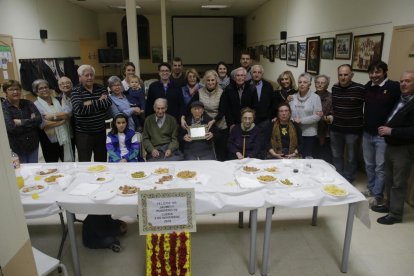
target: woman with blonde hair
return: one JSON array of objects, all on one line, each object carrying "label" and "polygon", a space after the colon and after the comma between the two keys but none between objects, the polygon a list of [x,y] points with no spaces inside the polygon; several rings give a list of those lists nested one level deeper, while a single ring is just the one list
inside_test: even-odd
[{"label": "woman with blonde hair", "polygon": [[279,88],[276,92],[276,103],[279,104],[283,102],[288,102],[292,100],[292,95],[296,93],[297,93],[297,87],[295,81],[295,79],[291,71],[283,71],[278,77],[277,82],[279,86]]}]

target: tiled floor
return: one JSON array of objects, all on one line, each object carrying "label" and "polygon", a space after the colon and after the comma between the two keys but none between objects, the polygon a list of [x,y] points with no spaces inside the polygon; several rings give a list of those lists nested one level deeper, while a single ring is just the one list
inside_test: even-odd
[{"label": "tiled floor", "polygon": [[[343,275],[339,270],[342,252],[347,210],[347,206],[319,207],[318,225],[314,227],[310,225],[312,212],[311,208],[276,210],[273,218],[268,275],[315,275],[320,276]],[[350,255],[348,276],[377,275],[408,276],[414,275],[414,209],[406,205],[404,223],[387,226],[377,224],[376,219],[382,215],[370,211],[372,229],[366,228],[359,220],[355,218]],[[245,228],[241,229],[237,227],[237,213],[212,215],[197,216],[197,232],[192,234],[192,276],[226,275],[248,275],[249,228],[247,226],[247,212],[245,212]],[[116,254],[110,250],[93,250],[84,248],[81,241],[81,224],[77,224],[76,227],[82,275],[140,275],[145,275],[145,238],[138,233],[138,224],[132,219],[127,219],[130,223],[127,235],[121,238],[122,251]],[[53,256],[57,255],[61,232],[58,216],[42,219],[28,220],[29,230],[33,246],[46,253]],[[256,275],[261,275],[260,270],[262,252],[265,210],[259,210],[259,220],[257,242],[257,266]],[[65,243],[62,262],[67,266],[71,276],[73,275],[69,243]],[[365,178],[361,175],[356,182],[357,187],[363,189]]]}]

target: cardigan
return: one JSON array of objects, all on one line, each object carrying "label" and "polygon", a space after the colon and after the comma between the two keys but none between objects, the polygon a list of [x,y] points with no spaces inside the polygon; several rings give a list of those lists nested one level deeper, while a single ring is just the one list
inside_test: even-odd
[{"label": "cardigan", "polygon": [[163,145],[168,144],[168,148],[173,152],[177,149],[179,145],[177,140],[178,126],[175,118],[168,114],[165,114],[165,120],[161,128],[157,125],[156,119],[156,115],[152,114],[146,118],[144,126],[143,135],[143,145],[146,152],[152,152],[152,150],[157,148]]}]

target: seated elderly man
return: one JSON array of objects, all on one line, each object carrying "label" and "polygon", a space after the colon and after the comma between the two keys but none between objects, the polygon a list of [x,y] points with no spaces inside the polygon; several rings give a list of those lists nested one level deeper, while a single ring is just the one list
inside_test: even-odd
[{"label": "seated elderly man", "polygon": [[184,156],[184,160],[216,160],[213,144],[213,134],[212,130],[216,129],[214,125],[207,131],[207,126],[209,122],[213,119],[205,113],[204,108],[204,104],[199,101],[195,101],[190,104],[191,111],[191,115],[186,119],[186,123],[188,127],[187,131],[181,128],[181,133]]},{"label": "seated elderly man", "polygon": [[182,153],[178,150],[179,144],[177,139],[178,127],[176,120],[174,117],[166,113],[168,107],[166,99],[162,98],[155,99],[154,106],[153,106],[155,113],[148,116],[145,120],[143,134],[143,144],[144,148],[147,153],[147,161],[178,161],[183,160]]}]

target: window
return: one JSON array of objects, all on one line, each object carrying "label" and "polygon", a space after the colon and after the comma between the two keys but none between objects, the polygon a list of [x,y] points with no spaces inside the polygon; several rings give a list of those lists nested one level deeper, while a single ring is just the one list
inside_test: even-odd
[{"label": "window", "polygon": [[[148,21],[146,17],[141,15],[137,15],[137,23],[138,41],[139,53],[139,57],[145,59],[150,59],[150,50],[149,29],[149,25]],[[124,54],[124,58],[127,59],[129,58],[128,35],[127,28],[127,23],[126,16],[124,16],[121,23],[122,31],[122,37]]]}]

